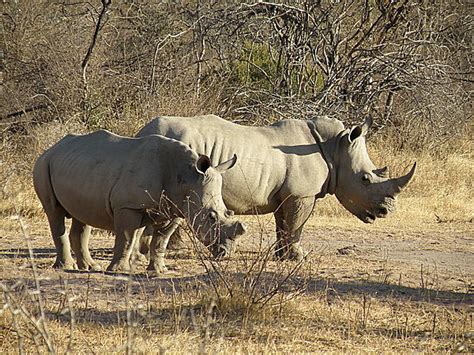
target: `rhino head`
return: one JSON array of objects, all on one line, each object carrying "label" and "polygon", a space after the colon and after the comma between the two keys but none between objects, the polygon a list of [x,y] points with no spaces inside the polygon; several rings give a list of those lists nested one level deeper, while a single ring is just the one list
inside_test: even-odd
[{"label": "rhino head", "polygon": [[222,196],[222,173],[233,167],[238,159],[235,155],[229,160],[213,167],[210,158],[205,155],[200,155],[195,165],[195,170],[198,175],[198,181],[192,188],[192,193],[188,195],[188,220],[198,237],[217,259],[227,256],[231,252],[235,239],[246,232],[243,224],[233,218],[234,213],[226,208]]},{"label": "rhino head", "polygon": [[336,184],[334,192],[337,198],[345,208],[365,223],[373,223],[376,218],[384,218],[395,209],[396,196],[409,184],[415,174],[416,162],[406,175],[396,178],[388,178],[388,168],[377,169],[370,159],[367,151],[365,137],[372,124],[372,119],[369,115],[362,125],[355,126],[341,135],[335,158],[335,172]]}]

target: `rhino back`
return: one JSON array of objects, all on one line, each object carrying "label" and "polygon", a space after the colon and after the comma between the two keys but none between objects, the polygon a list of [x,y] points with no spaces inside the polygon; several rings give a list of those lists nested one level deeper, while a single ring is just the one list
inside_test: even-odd
[{"label": "rhino back", "polygon": [[[160,137],[148,137],[144,139],[123,138],[106,131],[99,131],[84,136],[68,137],[52,148],[47,154],[51,184],[56,198],[60,204],[70,215],[87,224],[104,229],[113,229],[113,211],[122,208],[142,208],[151,201],[149,195],[144,191],[157,195],[161,194],[164,177],[161,173],[166,170],[160,167],[163,162],[159,154],[167,155],[171,152],[162,152],[158,149],[156,140],[164,140]],[[154,196],[158,201],[160,196]],[[165,143],[162,148],[167,149]]]},{"label": "rhino back", "polygon": [[313,153],[318,153],[304,121],[298,120],[283,121],[271,126],[263,127],[244,126],[232,123],[213,115],[193,117],[158,117],[145,126],[137,135],[156,133],[179,140],[187,144],[198,153],[209,155],[214,166],[228,159],[235,153],[238,159],[237,166],[226,172],[223,177],[223,196],[227,207],[240,214],[254,213],[256,207],[260,213],[273,212],[283,200],[292,194],[305,195],[315,195],[317,191],[311,183],[301,181],[313,176],[314,164],[322,165],[324,174],[325,163],[320,159],[315,161]]}]

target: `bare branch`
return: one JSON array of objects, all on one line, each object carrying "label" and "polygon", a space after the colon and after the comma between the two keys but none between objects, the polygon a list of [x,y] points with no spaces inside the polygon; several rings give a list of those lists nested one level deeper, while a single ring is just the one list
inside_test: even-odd
[{"label": "bare branch", "polygon": [[101,28],[101,25],[107,11],[107,10],[111,3],[111,0],[101,0],[102,8],[97,21],[91,41],[86,54],[81,64],[83,82],[86,86],[87,83],[86,72],[89,61],[96,44],[98,35]]}]

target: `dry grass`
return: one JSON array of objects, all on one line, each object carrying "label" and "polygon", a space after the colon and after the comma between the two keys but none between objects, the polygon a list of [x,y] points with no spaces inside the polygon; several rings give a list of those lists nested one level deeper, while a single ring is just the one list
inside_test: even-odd
[{"label": "dry grass", "polygon": [[[134,352],[146,353],[164,351],[171,353],[196,352],[204,350],[208,352],[263,352],[354,351],[387,352],[461,350],[462,345],[467,350],[473,340],[467,339],[470,322],[468,314],[452,309],[423,303],[413,304],[395,300],[378,300],[368,295],[333,298],[326,292],[319,292],[288,305],[283,311],[277,309],[265,316],[253,319],[251,325],[243,326],[237,315],[231,315],[215,310],[209,323],[206,308],[196,303],[181,305],[178,314],[169,308],[175,306],[167,300],[170,296],[164,297],[156,296],[150,302],[158,307],[143,311],[132,309],[131,324],[126,323],[126,310],[123,304],[104,309],[94,302],[90,311],[78,307],[75,311],[77,323],[71,335],[69,314],[48,313],[48,326],[57,352],[64,352],[70,342],[73,352],[97,352],[124,351],[131,335],[131,346]],[[8,318],[4,318],[5,324],[10,330],[3,333],[10,342],[2,351],[15,349],[15,335]],[[25,350],[35,350],[35,345],[25,337]],[[207,330],[208,339],[204,338]]]},{"label": "dry grass", "polygon": [[[142,275],[131,278],[98,274],[94,275],[54,273],[46,269],[41,270],[42,293],[45,299],[45,320],[55,352],[91,352],[166,352],[171,353],[196,352],[260,352],[367,351],[374,352],[441,351],[472,350],[472,320],[470,312],[460,294],[450,293],[452,299],[442,302],[434,297],[435,291],[406,288],[385,283],[371,289],[370,283],[355,279],[353,285],[346,289],[345,283],[325,274],[330,267],[326,261],[310,259],[309,263],[319,263],[319,271],[304,270],[299,276],[306,279],[305,292],[296,298],[283,303],[288,294],[283,290],[275,299],[275,303],[247,313],[248,299],[245,294],[238,294],[220,303],[215,301],[216,296],[205,273],[196,266],[194,277],[160,278],[147,278]],[[1,323],[2,341],[0,348],[4,353],[18,349],[19,335],[22,340],[22,347],[27,352],[46,351],[44,340],[30,323],[34,316],[22,317],[17,315],[17,320],[13,323],[11,303],[5,302]],[[29,287],[11,286],[10,278],[5,283],[16,301],[27,309],[36,309]],[[225,276],[230,283],[239,273],[239,269]],[[271,261],[267,267],[271,269],[276,267]],[[66,289],[62,280],[68,280]],[[28,281],[28,273],[22,274]]]},{"label": "dry grass", "polygon": [[[55,352],[165,352],[169,353],[198,352],[302,352],[335,351],[405,352],[472,351],[472,266],[457,270],[455,265],[437,265],[422,259],[404,260],[383,250],[393,245],[403,245],[405,238],[418,245],[414,249],[429,252],[435,241],[435,250],[447,250],[457,236],[469,237],[472,248],[472,233],[452,226],[437,228],[420,235],[423,230],[412,225],[404,231],[392,224],[372,228],[344,218],[323,218],[310,220],[305,237],[307,251],[313,246],[313,251],[301,268],[294,272],[294,263],[265,262],[261,257],[272,241],[267,218],[249,217],[250,231],[239,247],[239,252],[232,259],[216,265],[215,271],[206,259],[203,264],[193,248],[172,254],[168,262],[174,271],[171,275],[151,276],[141,273],[129,277],[98,273],[69,273],[51,270],[54,252],[45,221],[40,218],[28,219],[27,231],[34,251],[49,340]],[[31,322],[41,318],[33,276],[26,252],[25,239],[18,227],[18,220],[8,219],[2,225],[2,260],[3,310],[0,317],[1,352],[11,352],[21,348],[26,352],[47,351],[45,338]],[[94,233],[92,249],[96,258],[105,266],[110,258],[111,237],[104,232]],[[251,282],[257,283],[256,297],[263,296],[280,284],[270,303],[252,302]],[[338,253],[340,247],[357,245],[353,254]],[[462,251],[469,254],[469,245],[465,245]],[[17,312],[20,307],[27,312]]]},{"label": "dry grass", "polygon": [[[268,216],[244,218],[250,228],[238,247],[239,252],[230,260],[215,265],[193,247],[170,255],[169,264],[174,271],[170,275],[152,276],[140,273],[130,277],[99,273],[67,273],[50,269],[54,252],[46,221],[32,189],[30,171],[36,156],[66,133],[86,131],[76,123],[53,124],[32,129],[26,138],[3,141],[1,177],[3,198],[0,202],[0,262],[2,293],[2,309],[0,315],[0,349],[1,353],[47,351],[64,352],[165,352],[169,353],[302,352],[334,351],[339,352],[406,352],[473,351],[472,294],[473,265],[472,200],[473,159],[470,145],[444,156],[385,150],[387,145],[374,140],[369,147],[376,165],[387,164],[396,176],[416,160],[418,168],[415,180],[399,200],[399,209],[392,217],[369,226],[360,223],[341,208],[332,196],[318,203],[314,215],[307,224],[304,240],[306,250],[312,250],[303,264],[279,263],[267,258],[273,241],[273,220]],[[96,258],[105,266],[110,258],[111,236],[102,232],[94,232],[91,248]],[[35,278],[29,257],[27,239],[31,245],[37,274]],[[136,126],[110,127],[122,133],[132,134]],[[26,224],[26,232],[21,231],[19,220]],[[39,294],[43,302],[43,312],[39,308]]]}]

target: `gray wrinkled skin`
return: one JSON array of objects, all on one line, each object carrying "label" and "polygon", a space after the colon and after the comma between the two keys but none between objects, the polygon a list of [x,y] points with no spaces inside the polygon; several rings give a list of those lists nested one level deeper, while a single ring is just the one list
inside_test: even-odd
[{"label": "gray wrinkled skin", "polygon": [[303,227],[313,209],[316,200],[328,194],[334,194],[345,208],[364,222],[371,223],[377,218],[386,217],[395,207],[395,197],[412,179],[416,166],[406,175],[397,179],[389,179],[386,168],[376,169],[367,153],[365,137],[372,122],[370,117],[361,125],[346,130],[340,121],[325,117],[319,117],[313,120],[283,120],[266,127],[241,126],[212,115],[192,117],[158,117],[147,124],[136,136],[159,134],[184,142],[199,153],[209,155],[214,165],[227,159],[232,154],[238,154],[239,160],[236,167],[224,175],[222,193],[225,204],[237,214],[253,214],[274,213],[277,235],[276,256],[281,259],[300,259],[304,256],[300,246],[300,239]]},{"label": "gray wrinkled skin", "polygon": [[[241,223],[232,220],[222,198],[222,174],[236,163],[236,156],[214,167],[207,156],[200,156],[183,143],[156,135],[139,138],[124,138],[103,130],[85,135],[68,135],[40,156],[36,162],[33,173],[34,187],[47,215],[57,252],[57,257],[54,266],[69,269],[101,269],[89,253],[88,243],[91,227],[114,231],[116,235],[113,258],[108,271],[130,271],[133,251],[138,243],[137,239],[146,227],[156,224],[163,233],[154,235],[151,242],[153,249],[150,256],[149,270],[164,271],[164,251],[177,220],[184,217],[195,230],[203,243],[218,249],[220,242],[225,248],[227,239],[233,240],[245,231]],[[65,218],[72,218],[71,230],[68,237],[65,230]],[[71,246],[77,258],[77,265],[71,254]]]}]

